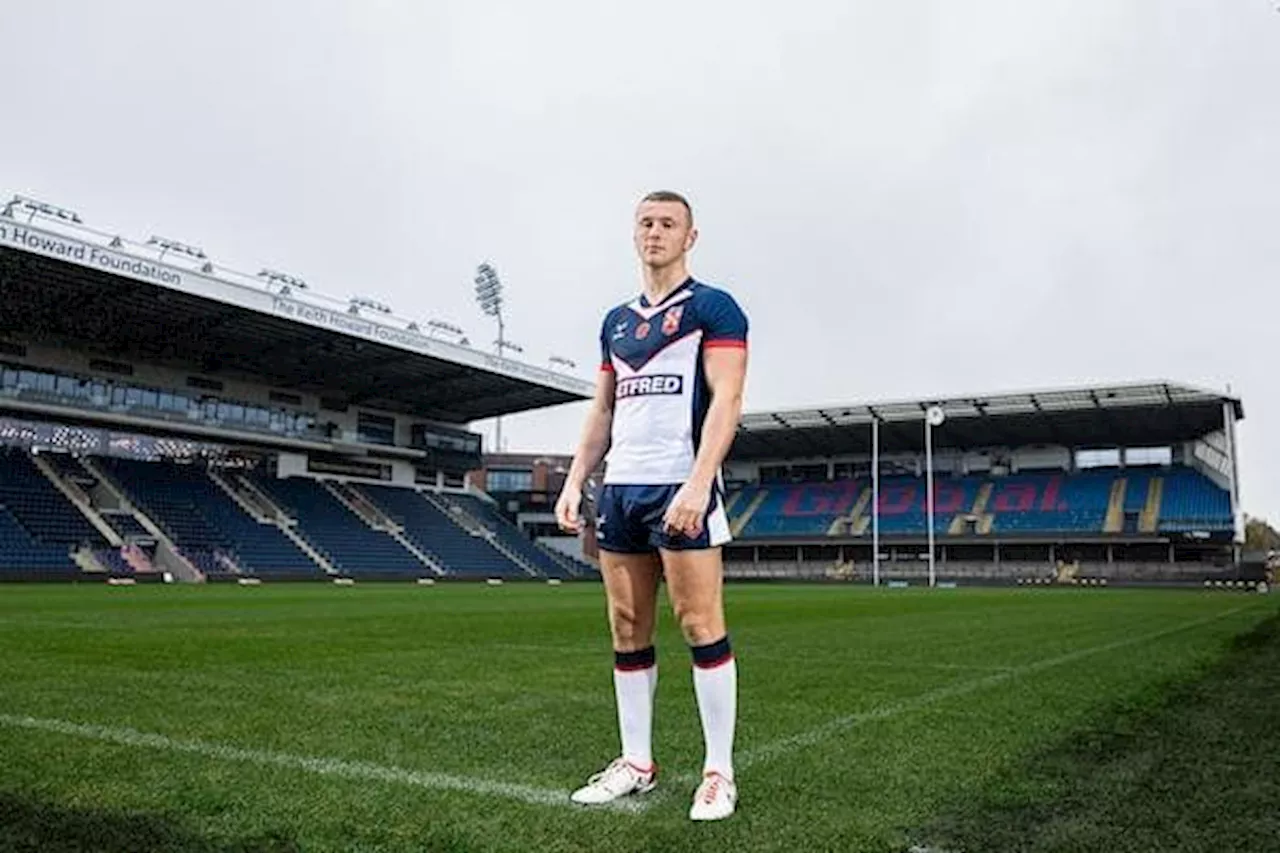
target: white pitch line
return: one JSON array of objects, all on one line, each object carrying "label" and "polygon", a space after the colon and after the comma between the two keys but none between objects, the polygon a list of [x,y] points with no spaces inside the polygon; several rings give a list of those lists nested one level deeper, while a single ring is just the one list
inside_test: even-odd
[{"label": "white pitch line", "polygon": [[[236,747],[203,741],[178,739],[128,728],[83,724],[62,720],[0,714],[0,725],[9,727],[53,733],[114,744],[192,754],[223,761],[278,767],[352,780],[365,780],[404,785],[433,790],[444,790],[499,797],[537,805],[581,808],[570,802],[568,790],[558,790],[424,771],[415,771],[358,761],[301,756],[284,753]],[[640,812],[647,808],[647,803],[639,800],[627,800],[611,805],[614,811]]]},{"label": "white pitch line", "polygon": [[[1254,606],[1246,605],[1168,628],[1119,641],[1086,648],[1016,667],[987,676],[946,686],[897,702],[836,718],[807,731],[785,737],[759,747],[739,753],[734,762],[736,771],[821,743],[838,734],[867,723],[887,719],[917,710],[941,701],[961,696],[1088,657],[1156,640],[1231,616]],[[694,776],[681,776],[678,780],[687,783],[698,781]]]}]

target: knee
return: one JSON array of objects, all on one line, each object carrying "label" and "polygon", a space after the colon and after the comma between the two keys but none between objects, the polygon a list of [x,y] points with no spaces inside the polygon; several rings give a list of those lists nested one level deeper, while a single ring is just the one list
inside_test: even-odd
[{"label": "knee", "polygon": [[652,643],[652,614],[642,613],[633,603],[613,602],[610,606],[610,623],[616,651],[632,651],[644,648]]},{"label": "knee", "polygon": [[720,640],[726,633],[723,617],[719,612],[711,608],[682,607],[677,610],[677,619],[686,642],[692,646],[701,646]]}]

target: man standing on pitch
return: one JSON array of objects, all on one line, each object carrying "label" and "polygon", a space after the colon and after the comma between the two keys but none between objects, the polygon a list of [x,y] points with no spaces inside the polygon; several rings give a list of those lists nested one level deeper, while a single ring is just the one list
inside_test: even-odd
[{"label": "man standing on pitch", "polygon": [[665,576],[673,609],[692,652],[694,686],[705,742],[703,776],[689,813],[692,820],[717,820],[733,814],[737,797],[732,761],[737,695],[736,666],[723,616],[721,546],[730,539],[719,468],[733,440],[740,414],[747,360],[747,317],[726,292],[694,280],[687,271],[687,256],[698,237],[689,203],[679,194],[664,191],[647,194],[636,210],[634,241],[642,263],[644,290],[637,298],[608,312],[601,331],[602,362],[580,445],[556,507],[557,520],[565,531],[579,532],[583,482],[607,454],[607,467],[597,506],[597,535],[615,657],[614,680],[622,754],[571,796],[576,803],[599,804],[654,789],[658,775],[651,748],[653,701],[657,680],[654,637],[659,580]]}]

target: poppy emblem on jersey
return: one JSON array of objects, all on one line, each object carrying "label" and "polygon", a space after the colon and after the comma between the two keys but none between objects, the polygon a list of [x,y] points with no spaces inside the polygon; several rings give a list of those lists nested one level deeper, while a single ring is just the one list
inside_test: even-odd
[{"label": "poppy emblem on jersey", "polygon": [[684,305],[671,307],[664,315],[662,326],[662,333],[666,336],[671,336],[678,330]]},{"label": "poppy emblem on jersey", "polygon": [[651,328],[650,323],[646,321],[641,323],[636,327],[635,334],[636,339],[641,340],[647,337]]}]

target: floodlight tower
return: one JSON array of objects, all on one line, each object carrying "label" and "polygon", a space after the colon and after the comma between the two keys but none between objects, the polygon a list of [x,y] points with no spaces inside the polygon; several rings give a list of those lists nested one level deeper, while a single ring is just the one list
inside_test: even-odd
[{"label": "floodlight tower", "polygon": [[[495,343],[499,357],[503,357],[506,348],[504,321],[502,312],[503,302],[503,286],[496,270],[490,263],[484,262],[478,266],[474,281],[477,301],[483,313],[495,318],[498,325],[498,337]],[[501,441],[502,422],[500,415],[496,420],[496,432],[495,439],[496,449],[500,452],[502,448]]]}]

